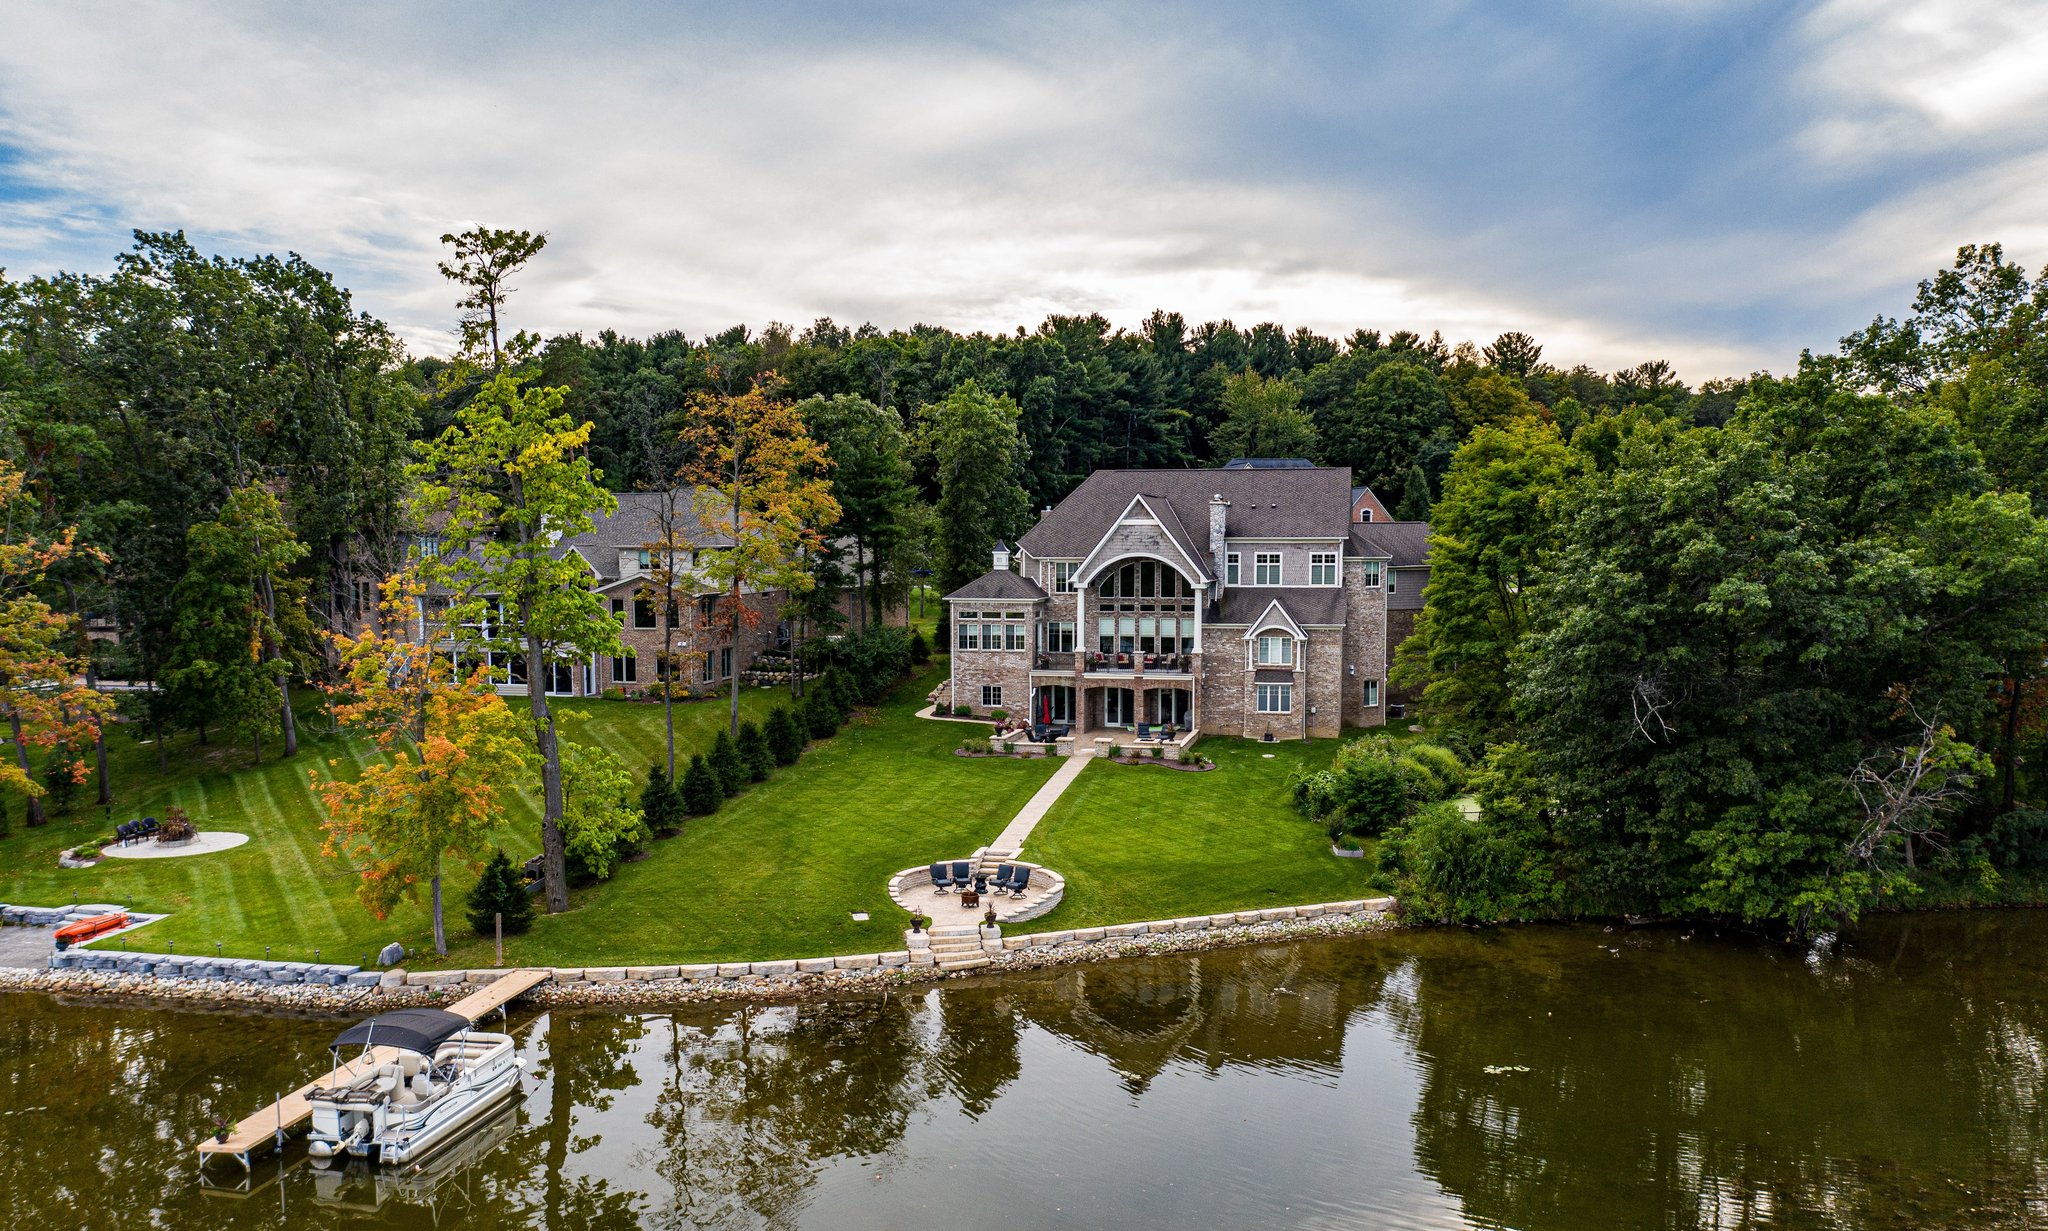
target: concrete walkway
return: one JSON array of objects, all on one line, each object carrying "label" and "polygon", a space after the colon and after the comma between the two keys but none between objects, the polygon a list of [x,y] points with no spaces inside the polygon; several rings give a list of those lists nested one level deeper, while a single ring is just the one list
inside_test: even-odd
[{"label": "concrete walkway", "polygon": [[1093,751],[1077,751],[1076,755],[1066,758],[1060,768],[1030,799],[990,846],[991,850],[1008,852],[1014,856],[1021,851],[1029,835],[1055,802],[1093,758]]}]

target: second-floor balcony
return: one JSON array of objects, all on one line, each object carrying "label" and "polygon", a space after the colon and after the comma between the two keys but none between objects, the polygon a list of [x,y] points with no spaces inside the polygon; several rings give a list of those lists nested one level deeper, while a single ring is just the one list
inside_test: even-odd
[{"label": "second-floor balcony", "polygon": [[1087,651],[1037,652],[1033,658],[1033,671],[1072,674],[1077,671],[1089,675],[1192,675],[1196,655],[1188,653],[1148,653],[1134,650],[1121,652]]}]

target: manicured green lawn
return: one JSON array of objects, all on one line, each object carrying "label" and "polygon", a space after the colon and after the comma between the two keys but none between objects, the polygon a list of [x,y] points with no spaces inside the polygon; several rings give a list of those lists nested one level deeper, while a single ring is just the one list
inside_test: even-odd
[{"label": "manicured green lawn", "polygon": [[[112,821],[162,814],[172,803],[184,807],[202,829],[248,832],[250,843],[222,854],[159,860],[106,859],[90,870],[59,869],[57,852],[112,831],[95,799],[96,781],[82,786],[72,815],[29,830],[14,801],[10,836],[0,840],[0,901],[40,905],[106,901],[172,916],[131,937],[134,947],[211,954],[217,941],[228,955],[285,959],[353,961],[393,940],[431,952],[431,924],[426,902],[402,905],[383,921],[376,920],[354,897],[356,878],[343,864],[322,854],[321,814],[307,775],[313,769],[359,772],[367,748],[348,737],[313,737],[326,721],[315,709],[302,715],[302,748],[297,758],[250,766],[248,750],[199,744],[194,736],[178,736],[169,751],[170,774],[158,773],[156,750],[120,731],[109,736],[110,775],[116,787]],[[663,749],[661,708],[653,704],[591,700],[560,707],[563,736],[609,747],[641,778]],[[727,718],[726,702],[714,699],[676,706],[678,756],[707,748]],[[530,788],[510,797],[500,843],[520,859],[538,851],[536,794]],[[444,882],[451,934],[464,927],[460,911],[472,877],[454,867]],[[751,688],[741,695],[743,715],[758,718],[786,693]]]},{"label": "manicured green lawn", "polygon": [[1336,741],[1261,743],[1211,738],[1197,745],[1218,767],[1207,774],[1098,762],[1089,765],[1030,836],[1023,857],[1060,871],[1067,879],[1067,892],[1059,908],[1030,926],[1035,930],[1061,929],[1363,897],[1376,892],[1369,882],[1371,860],[1333,857],[1325,834],[1294,811],[1288,796],[1287,778],[1298,767],[1324,768],[1337,747]]},{"label": "manicured green lawn", "polygon": [[[887,876],[902,868],[966,854],[990,841],[1059,765],[1055,760],[963,759],[951,754],[974,727],[913,717],[945,670],[942,658],[879,707],[707,819],[701,817],[602,884],[576,889],[573,910],[507,942],[507,963],[617,965],[829,955],[897,947],[905,918],[885,895]],[[225,854],[166,860],[106,860],[93,870],[59,870],[56,852],[111,829],[95,805],[30,831],[15,812],[13,835],[0,840],[0,901],[42,904],[107,901],[172,915],[130,939],[135,947],[245,956],[353,961],[393,940],[430,955],[428,908],[408,903],[380,922],[356,901],[353,871],[322,853],[324,836],[307,772],[334,759],[340,772],[359,771],[366,749],[349,738],[312,736],[325,719],[309,711],[300,756],[250,767],[246,752],[177,739],[167,776],[157,773],[155,749],[119,733],[110,744],[118,821],[183,805],[204,829],[249,832],[253,841]],[[1200,746],[1220,767],[1206,774],[1092,763],[1034,833],[1025,853],[1068,877],[1068,899],[1036,927],[1071,927],[1362,896],[1372,891],[1366,860],[1336,860],[1319,830],[1293,813],[1286,778],[1299,765],[1325,766],[1336,742],[1259,744],[1212,738]],[[661,708],[643,703],[589,701],[565,707],[563,735],[609,747],[641,777],[662,752]],[[470,936],[461,912],[471,878],[455,868],[446,881],[452,967],[490,963],[490,944]],[[715,699],[676,707],[678,755],[707,748],[725,720],[726,707]],[[501,844],[522,859],[537,849],[537,812],[530,787],[509,798]],[[787,694],[758,688],[742,694],[743,713],[757,719]]]},{"label": "manicured green lawn", "polygon": [[[992,839],[1057,767],[1055,760],[965,759],[951,754],[973,727],[913,717],[945,670],[936,666],[904,685],[865,722],[858,721],[710,817],[692,819],[680,835],[656,843],[648,858],[622,867],[610,881],[577,892],[571,913],[538,920],[532,932],[506,943],[506,961],[556,965],[617,965],[806,957],[900,948],[907,916],[886,897],[886,879],[898,870],[942,858],[963,858]],[[476,941],[450,959],[452,965],[488,965],[489,943]],[[864,924],[850,919],[854,910],[871,914]]]}]

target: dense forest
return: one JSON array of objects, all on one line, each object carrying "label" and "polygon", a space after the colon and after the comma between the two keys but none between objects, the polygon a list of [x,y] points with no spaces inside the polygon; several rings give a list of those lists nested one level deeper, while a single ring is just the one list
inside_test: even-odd
[{"label": "dense forest", "polygon": [[1447,806],[1420,809],[1385,831],[1381,860],[1416,909],[1463,919],[1590,914],[1710,915],[1807,930],[1822,919],[1924,898],[2033,900],[2048,857],[2048,679],[2048,286],[1989,246],[1963,248],[1953,267],[1922,283],[1906,318],[1881,318],[1781,378],[1755,377],[1719,423],[1632,406],[1573,424],[1557,413],[1478,425],[1453,456],[1432,514],[1432,576],[1416,635],[1401,646],[1396,676],[1421,687],[1431,735],[1472,762],[1478,816]]},{"label": "dense forest", "polygon": [[[692,418],[711,400],[788,407],[828,458],[834,519],[813,564],[819,580],[859,587],[877,614],[918,579],[953,587],[1097,467],[1210,466],[1237,455],[1300,456],[1350,468],[1404,518],[1431,520],[1434,576],[1397,674],[1420,693],[1428,731],[1467,763],[1484,815],[1424,809],[1387,830],[1381,861],[1418,908],[1461,918],[1628,912],[1706,914],[1805,925],[1936,884],[1983,888],[2048,861],[2042,663],[2048,640],[2048,286],[1987,245],[1921,285],[1910,309],[1800,358],[1793,371],[1687,384],[1662,360],[1611,373],[1558,365],[1530,335],[1512,331],[1483,344],[1366,328],[1339,339],[1275,323],[1194,325],[1166,310],[1124,330],[1097,316],[1057,316],[1005,335],[816,323],[645,337],[511,334],[505,361],[562,416],[603,488],[660,489],[693,472]],[[156,684],[127,698],[130,730],[192,729],[293,748],[291,688],[331,678],[327,633],[349,631],[365,616],[360,577],[384,575],[406,557],[408,469],[487,387],[453,359],[411,355],[331,277],[300,258],[208,256],[179,234],[141,234],[109,271],[0,281],[0,458],[21,481],[6,503],[9,541],[76,541],[38,573],[40,599],[82,633],[96,619],[120,628],[121,650],[95,653],[92,668]],[[511,286],[487,278],[492,350]],[[85,755],[68,737],[51,758]]]},{"label": "dense forest", "polygon": [[[831,454],[841,521],[819,568],[825,579],[860,586],[876,611],[928,571],[945,588],[979,573],[996,538],[1013,538],[1096,467],[1207,466],[1239,454],[1300,456],[1351,468],[1407,517],[1425,517],[1458,445],[1477,427],[1533,416],[1568,426],[1618,412],[1716,424],[1729,416],[1743,385],[1720,381],[1691,390],[1661,361],[1611,375],[1547,364],[1535,339],[1511,332],[1482,348],[1405,331],[1360,330],[1341,341],[1277,324],[1200,324],[1162,310],[1127,332],[1098,316],[1054,318],[1003,336],[930,328],[736,326],[695,340],[678,331],[643,338],[507,335],[528,380],[561,391],[561,413],[591,426],[584,451],[606,488],[660,489],[688,470],[687,423],[700,398],[734,395],[764,381],[776,399],[794,404]],[[320,633],[351,630],[367,613],[357,580],[392,572],[405,554],[405,466],[457,419],[479,383],[451,379],[461,359],[411,355],[328,274],[298,257],[203,254],[181,233],[140,233],[109,271],[0,281],[0,400],[5,455],[25,477],[14,531],[76,529],[81,549],[47,575],[57,610],[119,627],[122,650],[98,654],[98,670],[158,685],[129,704],[141,728],[293,737],[258,720],[267,677],[318,683],[328,666]],[[262,591],[261,670],[239,672],[243,595]]]}]

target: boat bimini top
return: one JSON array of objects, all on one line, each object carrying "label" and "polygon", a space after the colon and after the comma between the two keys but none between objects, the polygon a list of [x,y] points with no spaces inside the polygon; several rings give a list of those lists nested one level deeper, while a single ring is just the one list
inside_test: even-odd
[{"label": "boat bimini top", "polygon": [[384,1013],[353,1025],[334,1040],[331,1050],[354,1046],[389,1046],[431,1057],[441,1044],[456,1035],[473,1028],[472,1022],[462,1015],[437,1008],[413,1008]]}]

